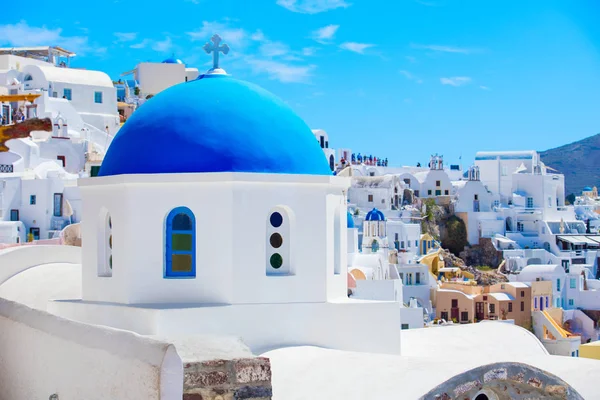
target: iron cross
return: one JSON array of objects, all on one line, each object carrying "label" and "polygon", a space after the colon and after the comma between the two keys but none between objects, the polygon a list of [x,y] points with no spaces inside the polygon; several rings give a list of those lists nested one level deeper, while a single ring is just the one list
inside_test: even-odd
[{"label": "iron cross", "polygon": [[222,52],[225,56],[229,51],[229,46],[226,44],[220,45],[222,39],[216,34],[211,37],[212,44],[208,42],[205,44],[203,48],[208,54],[213,53],[213,69],[219,69],[219,52]]}]

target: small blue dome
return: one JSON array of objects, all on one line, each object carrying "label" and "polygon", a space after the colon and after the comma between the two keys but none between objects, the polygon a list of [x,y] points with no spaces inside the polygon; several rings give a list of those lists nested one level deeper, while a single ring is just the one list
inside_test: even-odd
[{"label": "small blue dome", "polygon": [[354,220],[352,215],[348,210],[347,215],[347,228],[353,228],[355,227],[354,223]]},{"label": "small blue dome", "polygon": [[583,191],[587,192],[591,192],[593,189],[591,187],[587,186],[583,188]]},{"label": "small blue dome", "polygon": [[372,208],[374,209],[367,213],[365,220],[368,221],[384,221],[386,220],[385,216],[381,211],[376,208]]},{"label": "small blue dome", "polygon": [[183,64],[183,62],[179,59],[174,58],[174,56],[172,56],[162,61],[162,63],[173,64]]},{"label": "small blue dome", "polygon": [[308,126],[287,104],[269,92],[253,84],[235,79],[225,75],[201,75],[199,79],[176,85],[158,94],[143,104],[127,121],[115,136],[104,158],[99,175],[181,173],[224,172],[273,173],[290,174],[321,175],[332,176],[326,157]]}]

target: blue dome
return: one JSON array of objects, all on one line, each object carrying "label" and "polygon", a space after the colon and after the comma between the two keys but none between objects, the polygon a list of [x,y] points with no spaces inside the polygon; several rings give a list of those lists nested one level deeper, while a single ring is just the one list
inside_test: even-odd
[{"label": "blue dome", "polygon": [[162,61],[162,63],[173,64],[183,64],[183,62],[179,59],[177,59],[172,56]]},{"label": "blue dome", "polygon": [[223,75],[203,75],[197,80],[179,84],[161,92],[143,104],[127,121],[115,136],[104,158],[99,175],[178,173],[233,172],[323,175],[331,176],[331,171],[323,152],[307,124],[281,100],[258,86]]},{"label": "blue dome", "polygon": [[355,227],[353,217],[351,213],[349,212],[347,212],[347,228],[353,228]]},{"label": "blue dome", "polygon": [[591,192],[593,189],[591,187],[587,186],[583,188],[583,191],[587,192]]},{"label": "blue dome", "polygon": [[384,215],[381,211],[376,208],[372,208],[374,209],[367,213],[365,220],[368,221],[385,221],[386,219]]}]

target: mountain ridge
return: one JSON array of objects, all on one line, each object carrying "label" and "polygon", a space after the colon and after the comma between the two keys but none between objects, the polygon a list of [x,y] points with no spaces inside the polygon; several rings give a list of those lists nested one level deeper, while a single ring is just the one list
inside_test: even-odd
[{"label": "mountain ridge", "polygon": [[596,186],[600,188],[600,133],[559,147],[539,152],[542,160],[546,165],[557,170],[565,176],[565,194],[568,195],[572,193],[579,195],[585,186]]}]

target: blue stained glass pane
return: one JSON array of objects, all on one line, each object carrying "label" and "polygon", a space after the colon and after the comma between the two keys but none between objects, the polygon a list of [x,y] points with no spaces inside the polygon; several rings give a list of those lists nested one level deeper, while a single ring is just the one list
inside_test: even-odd
[{"label": "blue stained glass pane", "polygon": [[172,221],[172,229],[175,230],[184,231],[191,230],[192,228],[192,223],[191,219],[187,214],[183,213],[176,214]]},{"label": "blue stained glass pane", "polygon": [[283,218],[281,214],[279,212],[275,212],[271,214],[270,218],[270,222],[272,226],[276,228],[281,226],[283,222]]}]

